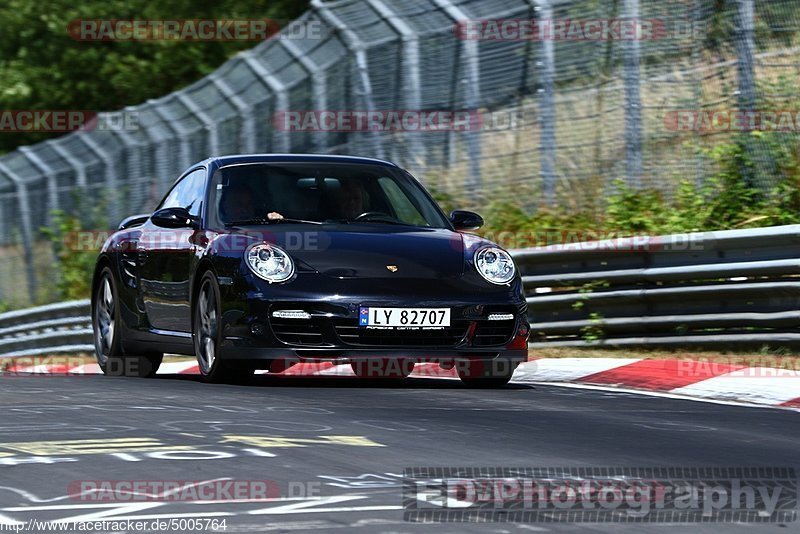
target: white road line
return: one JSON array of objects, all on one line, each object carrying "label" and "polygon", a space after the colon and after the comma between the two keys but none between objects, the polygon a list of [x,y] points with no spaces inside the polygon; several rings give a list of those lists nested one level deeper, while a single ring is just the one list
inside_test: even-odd
[{"label": "white road line", "polygon": [[265,515],[286,514],[331,511],[334,509],[328,508],[312,508],[316,506],[334,504],[350,501],[366,499],[367,495],[339,495],[337,496],[315,498],[293,504],[267,508],[247,512],[248,515]]},{"label": "white road line", "polygon": [[56,522],[61,523],[74,523],[101,520],[120,520],[123,514],[127,513],[143,511],[149,509],[161,507],[164,503],[156,502],[146,502],[147,503],[116,504],[114,509],[65,518],[58,519]]}]

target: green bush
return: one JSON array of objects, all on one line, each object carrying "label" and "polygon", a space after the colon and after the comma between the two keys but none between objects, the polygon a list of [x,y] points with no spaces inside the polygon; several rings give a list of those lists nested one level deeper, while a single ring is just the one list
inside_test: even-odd
[{"label": "green bush", "polygon": [[[657,188],[635,189],[618,180],[613,182],[613,192],[597,203],[579,207],[563,202],[555,207],[540,207],[532,213],[527,210],[521,194],[510,200],[505,192],[480,209],[488,223],[480,233],[492,239],[505,232],[531,236],[532,242],[516,242],[511,246],[529,246],[551,244],[568,235],[608,237],[642,234],[657,235],[675,233],[709,231],[800,223],[800,151],[779,133],[756,132],[702,151],[718,170],[702,183],[684,180],[669,194]],[[756,142],[761,154],[774,163],[776,186],[766,189],[752,183],[749,170],[753,168],[745,147],[747,142]]]},{"label": "green bush", "polygon": [[[97,202],[90,208],[75,194],[75,211],[70,213],[55,209],[51,226],[40,230],[51,242],[56,261],[54,266],[55,272],[55,287],[58,300],[69,300],[89,298],[91,293],[91,284],[94,266],[97,258],[98,250],[87,245],[95,240],[77,239],[81,232],[91,232],[91,236],[99,228],[103,228],[104,212],[106,204],[103,200]],[[77,216],[79,212],[83,217]]]}]

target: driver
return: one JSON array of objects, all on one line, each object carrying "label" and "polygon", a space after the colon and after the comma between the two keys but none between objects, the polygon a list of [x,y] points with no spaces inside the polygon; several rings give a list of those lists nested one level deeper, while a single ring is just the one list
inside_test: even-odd
[{"label": "driver", "polygon": [[254,200],[254,194],[251,188],[246,185],[235,185],[224,189],[221,197],[219,210],[221,220],[226,223],[249,220],[257,218]]},{"label": "driver", "polygon": [[[229,223],[237,221],[247,221],[259,218],[263,216],[257,210],[254,199],[255,195],[253,191],[248,185],[238,185],[230,186],[223,191],[220,201],[220,206],[219,210],[221,220],[225,223]],[[280,220],[284,218],[282,214],[273,211],[267,214],[267,219],[272,220]]]},{"label": "driver", "polygon": [[350,179],[345,179],[340,181],[341,187],[334,192],[331,212],[335,218],[353,219],[365,212],[364,203],[365,193],[362,186],[358,180]]}]

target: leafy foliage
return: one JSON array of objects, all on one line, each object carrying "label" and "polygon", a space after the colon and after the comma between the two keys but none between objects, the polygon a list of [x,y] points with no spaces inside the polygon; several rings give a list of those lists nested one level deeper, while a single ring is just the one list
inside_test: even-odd
[{"label": "leafy foliage", "polygon": [[105,201],[97,202],[89,207],[76,196],[76,210],[70,213],[60,210],[54,210],[52,226],[41,228],[41,233],[51,241],[56,261],[57,280],[55,284],[58,300],[69,300],[90,298],[92,277],[99,250],[95,246],[102,245],[91,239],[82,239],[82,234],[93,236],[99,233],[91,229],[100,228],[100,221],[104,220],[103,213],[106,205]]},{"label": "leafy foliage", "polygon": [[[73,40],[67,32],[68,23],[80,19],[272,19],[280,22],[294,19],[307,9],[308,2],[304,0],[176,0],[164,3],[147,0],[82,0],[78,3],[67,0],[4,0],[0,5],[0,18],[3,22],[3,30],[0,34],[0,109],[13,110],[77,110],[110,111],[162,96],[189,84],[208,74],[237,52],[255,46],[253,42],[132,41],[84,42]],[[0,135],[0,153],[43,140],[49,134],[38,132]]]},{"label": "leafy foliage", "polygon": [[[670,196],[658,189],[633,189],[621,181],[614,181],[614,192],[608,195],[602,208],[595,206],[542,208],[529,215],[520,199],[489,202],[483,211],[488,224],[481,233],[494,238],[503,233],[516,233],[516,241],[508,246],[517,247],[554,244],[567,235],[610,237],[643,234],[657,235],[674,233],[721,230],[800,223],[800,151],[790,143],[785,143],[780,133],[757,132],[750,134],[775,163],[777,184],[774,188],[766,190],[749,182],[747,170],[750,165],[744,143],[736,140],[703,151],[719,170],[702,183],[683,180]],[[535,236],[526,242],[519,235]]]}]

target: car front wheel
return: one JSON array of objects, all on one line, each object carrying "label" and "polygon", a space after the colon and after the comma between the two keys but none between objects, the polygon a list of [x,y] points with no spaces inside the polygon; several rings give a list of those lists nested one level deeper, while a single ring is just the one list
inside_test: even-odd
[{"label": "car front wheel", "polygon": [[196,356],[200,373],[204,380],[215,383],[230,382],[236,382],[244,380],[252,375],[252,370],[234,365],[219,358],[219,347],[221,335],[221,300],[219,288],[216,278],[211,271],[205,273],[201,280],[199,293],[194,308],[193,335]]},{"label": "car front wheel", "polygon": [[144,354],[140,355],[123,354],[122,347],[118,295],[111,269],[106,266],[101,273],[100,280],[96,290],[93,308],[93,325],[95,352],[97,363],[103,373],[108,376],[148,377],[155,375],[163,359],[163,354],[157,353]]}]

